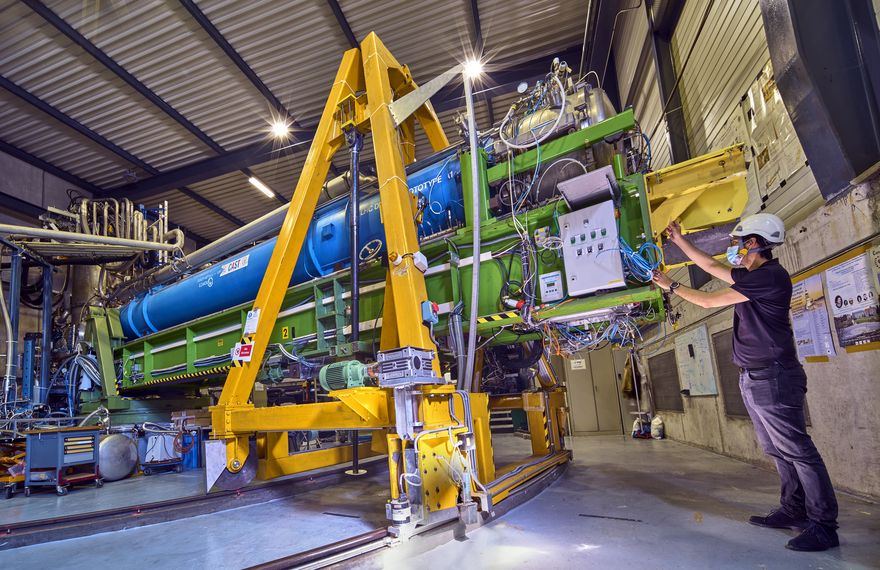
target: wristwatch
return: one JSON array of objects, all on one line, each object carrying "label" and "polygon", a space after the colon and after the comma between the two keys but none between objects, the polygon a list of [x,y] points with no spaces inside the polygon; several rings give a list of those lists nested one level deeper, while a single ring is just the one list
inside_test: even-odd
[{"label": "wristwatch", "polygon": [[675,293],[675,290],[681,286],[681,284],[677,281],[673,281],[670,285],[669,289],[670,293]]}]

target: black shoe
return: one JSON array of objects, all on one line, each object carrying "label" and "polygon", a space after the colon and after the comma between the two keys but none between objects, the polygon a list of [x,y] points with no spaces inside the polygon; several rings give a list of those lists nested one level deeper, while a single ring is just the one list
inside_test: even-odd
[{"label": "black shoe", "polygon": [[791,529],[802,530],[808,527],[809,521],[805,518],[794,518],[786,514],[779,509],[771,511],[767,516],[750,516],[749,523],[760,527],[780,529]]},{"label": "black shoe", "polygon": [[800,535],[794,538],[787,543],[786,548],[797,551],[822,551],[839,546],[839,539],[836,530],[819,524],[811,523]]}]

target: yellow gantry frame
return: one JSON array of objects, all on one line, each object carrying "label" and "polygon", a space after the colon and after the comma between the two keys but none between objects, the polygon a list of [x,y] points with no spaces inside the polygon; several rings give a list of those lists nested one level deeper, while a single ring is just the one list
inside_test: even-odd
[{"label": "yellow gantry frame", "polygon": [[[419,306],[427,298],[424,276],[414,265],[412,255],[419,247],[414,220],[415,205],[406,180],[405,166],[414,160],[414,119],[419,121],[435,151],[447,148],[448,141],[430,104],[426,102],[398,130],[388,106],[393,100],[417,88],[407,67],[399,63],[373,32],[363,40],[361,47],[345,51],[253,307],[261,312],[253,341],[252,360],[230,370],[217,405],[211,408],[214,438],[226,440],[228,470],[239,471],[248,457],[248,437],[257,432],[285,431],[303,424],[303,414],[315,420],[308,429],[323,425],[336,428],[357,427],[386,427],[394,422],[387,415],[377,422],[367,422],[342,399],[339,403],[298,406],[295,412],[287,407],[256,409],[249,400],[266,348],[334,155],[345,144],[344,127],[372,133],[380,196],[380,209],[391,263],[386,282],[386,297],[381,338],[381,349],[409,346],[436,349],[421,321]],[[372,395],[361,394],[348,402],[382,399],[383,390],[371,389]],[[351,425],[352,418],[359,418],[358,426]],[[439,363],[435,360],[435,372],[439,373]]]},{"label": "yellow gantry frame", "polygon": [[[436,349],[421,319],[420,303],[428,299],[423,275],[414,265],[412,256],[419,248],[415,224],[416,203],[407,186],[405,166],[415,160],[414,129],[418,120],[435,152],[448,147],[448,141],[430,104],[426,102],[398,126],[388,105],[417,88],[407,67],[398,63],[373,32],[356,48],[344,54],[254,305],[261,312],[253,342],[252,360],[230,370],[217,405],[211,408],[214,438],[226,440],[227,470],[240,471],[249,453],[249,436],[257,435],[258,475],[265,479],[351,461],[351,446],[289,454],[287,431],[320,429],[373,429],[372,442],[359,444],[360,456],[388,453],[392,497],[398,497],[402,450],[413,445],[388,430],[395,425],[392,390],[367,387],[330,392],[336,401],[256,409],[249,400],[275,322],[334,154],[345,145],[345,129],[354,128],[372,134],[380,194],[380,207],[389,258],[380,346],[382,350],[405,346]],[[524,408],[528,412],[533,454],[519,470],[510,465],[497,480],[489,427],[489,398],[484,394],[469,395],[476,450],[477,473],[496,503],[533,478],[570,458],[562,443],[566,415],[561,392],[545,391],[523,395],[517,402],[500,402],[496,405]],[[464,416],[464,400],[455,396],[453,385],[421,387],[419,409],[426,432],[419,437],[418,448],[423,507],[428,513],[457,507],[459,489],[449,478],[450,460],[460,454],[453,439],[467,428],[459,423]],[[439,373],[439,363],[434,359],[435,372]]]}]

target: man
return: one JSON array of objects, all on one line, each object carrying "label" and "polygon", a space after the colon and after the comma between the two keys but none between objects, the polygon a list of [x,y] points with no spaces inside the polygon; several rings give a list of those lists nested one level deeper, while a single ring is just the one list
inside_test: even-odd
[{"label": "man", "polygon": [[738,241],[728,249],[727,258],[734,267],[717,261],[688,242],[682,235],[679,224],[673,222],[666,230],[668,236],[696,265],[711,275],[732,285],[713,292],[707,292],[682,286],[658,270],[653,279],[657,285],[689,302],[705,308],[734,306],[733,361],[740,368],[740,390],[762,448],[775,462],[781,481],[781,505],[766,516],[752,516],[748,522],[761,527],[803,529],[801,534],[788,542],[787,548],[803,551],[819,551],[838,546],[837,521],[838,508],[833,488],[825,465],[806,430],[804,406],[806,375],[798,360],[789,315],[792,287],[789,274],[770,253],[772,248],[783,243],[785,235],[784,223],[777,216],[761,213],[744,218],[731,233],[732,240]]}]

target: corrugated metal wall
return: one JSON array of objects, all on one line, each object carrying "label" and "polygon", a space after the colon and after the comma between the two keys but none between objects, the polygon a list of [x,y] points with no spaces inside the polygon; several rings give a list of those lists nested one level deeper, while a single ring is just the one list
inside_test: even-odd
[{"label": "corrugated metal wall", "polygon": [[[761,15],[759,0],[715,1],[708,14],[704,28],[697,38],[697,32],[710,0],[688,0],[685,5],[672,39],[672,48],[677,70],[681,68],[693,44],[694,48],[679,87],[691,153],[695,156],[739,142],[748,142],[740,101],[770,58]],[[778,214],[790,225],[802,220],[824,202],[809,168],[803,168],[788,179],[782,187],[772,190],[765,202],[759,195],[754,175],[749,176],[750,199],[746,213],[758,212],[764,203],[764,211]]]},{"label": "corrugated metal wall", "polygon": [[[638,66],[643,49],[649,40],[649,26],[645,9],[637,9],[620,15],[614,35],[613,50],[613,58],[617,73],[621,102],[631,101],[635,115],[642,128],[649,136],[654,132],[651,142],[652,150],[651,168],[661,168],[670,164],[670,150],[665,119],[662,114],[663,102],[660,95],[652,52],[649,53],[645,70],[641,73],[639,83],[635,85]],[[648,44],[647,49],[652,49]]]}]

